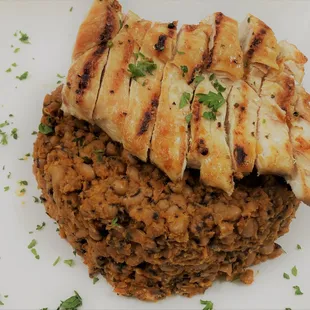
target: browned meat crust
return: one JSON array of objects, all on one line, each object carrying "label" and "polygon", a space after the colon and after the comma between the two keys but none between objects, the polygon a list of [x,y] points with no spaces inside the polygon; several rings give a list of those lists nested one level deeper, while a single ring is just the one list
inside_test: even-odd
[{"label": "browned meat crust", "polygon": [[174,184],[153,165],[139,162],[98,128],[69,116],[64,117],[60,109],[60,88],[45,98],[42,122],[54,128],[54,133],[47,135],[39,134],[34,146],[34,172],[41,190],[47,213],[59,223],[61,236],[69,241],[88,266],[90,275],[102,273],[119,294],[154,301],[172,294],[179,294],[189,296],[204,292],[217,277],[224,276],[228,281],[240,277],[243,282],[252,283],[253,273],[245,270],[250,266],[278,256],[283,251],[274,241],[289,230],[289,225],[299,204],[292,192],[281,178],[249,176],[240,181],[231,197],[219,190],[201,185],[196,171],[187,171],[182,182]]}]

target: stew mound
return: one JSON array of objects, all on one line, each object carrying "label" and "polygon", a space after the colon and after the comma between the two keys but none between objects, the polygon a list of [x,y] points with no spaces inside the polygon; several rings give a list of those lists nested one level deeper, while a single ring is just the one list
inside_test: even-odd
[{"label": "stew mound", "polygon": [[239,278],[244,282],[250,284],[253,280],[253,273],[248,267],[278,256],[282,253],[281,247],[275,243],[276,239],[289,231],[289,225],[298,207],[299,203],[289,187],[281,178],[272,176],[257,177],[255,173],[238,182],[232,197],[217,189],[202,186],[199,182],[199,171],[191,170],[186,171],[184,181],[174,184],[153,165],[141,162],[132,156],[97,127],[70,116],[64,116],[61,110],[61,86],[50,95],[47,95],[44,101],[42,124],[46,134],[39,133],[34,146],[34,173],[42,192],[42,198],[48,215],[59,223],[61,237],[66,238],[88,266],[91,278],[100,272],[114,288],[116,293],[127,296],[133,296],[143,300],[155,301],[173,294],[189,296],[203,293],[217,278],[222,277],[229,281]]}]

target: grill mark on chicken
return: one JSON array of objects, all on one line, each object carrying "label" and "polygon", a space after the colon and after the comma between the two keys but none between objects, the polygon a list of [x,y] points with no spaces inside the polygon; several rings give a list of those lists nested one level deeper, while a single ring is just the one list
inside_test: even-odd
[{"label": "grill mark on chicken", "polygon": [[116,27],[115,28],[115,23],[116,21],[114,17],[115,14],[114,13],[110,7],[109,7],[107,11],[107,17],[106,24],[104,30],[100,35],[99,39],[100,41],[99,45],[104,45],[110,40],[113,33]]},{"label": "grill mark on chicken", "polygon": [[250,47],[246,55],[246,61],[250,60],[252,57],[255,51],[257,51],[260,47],[267,32],[267,30],[271,30],[270,29],[267,25],[264,25],[257,33],[252,40]]},{"label": "grill mark on chicken", "polygon": [[152,120],[155,114],[156,110],[158,106],[158,98],[154,98],[151,102],[151,108],[145,112],[144,113],[140,128],[137,134],[137,136],[140,136],[147,132],[150,121]]},{"label": "grill mark on chicken", "polygon": [[283,80],[283,84],[282,86],[284,91],[279,94],[276,99],[277,103],[280,107],[280,108],[286,112],[288,112],[291,104],[292,98],[294,96],[295,92],[295,83],[293,79],[289,76],[286,76]]},{"label": "grill mark on chicken", "polygon": [[203,139],[199,139],[198,143],[197,144],[197,151],[203,156],[207,156],[209,152],[209,151],[205,144],[205,140]]},{"label": "grill mark on chicken", "polygon": [[245,159],[247,156],[247,154],[245,152],[243,147],[236,145],[235,149],[234,150],[234,155],[238,164],[238,165],[242,165],[245,164]]},{"label": "grill mark on chicken", "polygon": [[158,41],[154,46],[155,50],[159,51],[163,51],[165,48],[165,44],[167,37],[167,35],[160,35],[158,39]]}]

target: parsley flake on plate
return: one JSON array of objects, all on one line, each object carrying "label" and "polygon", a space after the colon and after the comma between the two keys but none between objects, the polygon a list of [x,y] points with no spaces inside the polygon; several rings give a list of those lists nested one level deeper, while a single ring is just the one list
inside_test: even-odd
[{"label": "parsley flake on plate", "polygon": [[11,178],[11,174],[13,173],[9,172],[9,175],[8,173],[7,177],[9,180]]},{"label": "parsley flake on plate", "polygon": [[54,261],[53,266],[56,266],[59,262],[61,258],[59,257],[61,256],[57,257],[58,258]]},{"label": "parsley flake on plate", "polygon": [[0,306],[3,306],[4,304],[0,299]]},{"label": "parsley flake on plate", "polygon": [[10,68],[8,68],[5,72],[9,73],[10,72],[13,70]]},{"label": "parsley flake on plate", "polygon": [[8,137],[6,133],[0,130],[0,134],[1,138],[0,143],[2,145],[7,145],[8,143],[7,137]]},{"label": "parsley flake on plate", "polygon": [[40,203],[40,202],[39,198],[38,198],[34,196],[33,195],[34,203]]},{"label": "parsley flake on plate", "polygon": [[5,192],[9,191],[10,187],[9,186],[5,186],[4,188],[4,192]]},{"label": "parsley flake on plate", "polygon": [[293,287],[295,291],[295,295],[303,295],[303,293],[300,288],[299,286],[293,286]]},{"label": "parsley flake on plate", "polygon": [[296,266],[294,266],[291,270],[292,275],[296,277],[298,273],[298,271]]},{"label": "parsley flake on plate", "polygon": [[40,254],[39,256],[35,248],[32,248],[31,251],[33,255],[34,255],[36,259],[40,259]]},{"label": "parsley flake on plate", "polygon": [[18,138],[18,134],[17,133],[18,129],[17,128],[13,128],[11,131],[11,135],[16,141]]},{"label": "parsley flake on plate", "polygon": [[0,128],[2,128],[9,125],[9,123],[6,119],[3,123],[0,123]]},{"label": "parsley flake on plate", "polygon": [[187,72],[188,74],[188,67],[185,65],[181,65],[180,67],[182,71],[182,76],[184,77]]},{"label": "parsley flake on plate", "polygon": [[69,11],[72,12],[73,11],[73,7],[71,7]]},{"label": "parsley flake on plate", "polygon": [[18,53],[20,50],[20,48],[15,48],[14,51],[14,53]]},{"label": "parsley flake on plate", "polygon": [[99,278],[98,277],[94,277],[93,280],[93,284],[96,284],[99,280]]},{"label": "parsley flake on plate", "polygon": [[46,225],[46,224],[44,221],[41,225],[37,225],[36,230],[39,231],[43,229]]},{"label": "parsley flake on plate", "polygon": [[115,227],[119,226],[118,222],[118,218],[116,217],[112,220],[111,224],[114,228]]},{"label": "parsley flake on plate", "polygon": [[297,249],[300,250],[302,249],[301,245],[297,244]]},{"label": "parsley flake on plate", "polygon": [[36,246],[37,245],[37,241],[34,239],[29,243],[28,248],[29,249],[30,249]]},{"label": "parsley flake on plate", "polygon": [[75,263],[73,259],[67,259],[69,260],[64,260],[64,263],[71,267],[75,265]]},{"label": "parsley flake on plate", "polygon": [[187,92],[184,92],[181,97],[180,101],[179,106],[180,109],[184,108],[188,103],[189,105],[189,102],[191,98],[191,94]]},{"label": "parsley flake on plate", "polygon": [[78,292],[74,291],[75,295],[73,296],[72,296],[64,301],[61,301],[61,303],[57,310],[77,310],[78,308],[78,307],[82,306],[82,299]]},{"label": "parsley flake on plate", "polygon": [[16,79],[23,80],[27,79],[28,75],[28,71],[25,72],[19,76],[16,76]]},{"label": "parsley flake on plate", "polygon": [[65,75],[60,75],[58,72],[57,77],[63,79],[61,78],[65,78]]},{"label": "parsley flake on plate", "polygon": [[20,185],[27,186],[28,184],[29,183],[25,180],[22,180],[18,182]]},{"label": "parsley flake on plate", "polygon": [[210,301],[208,301],[200,300],[200,304],[204,305],[206,306],[202,309],[205,310],[213,310],[213,303]]},{"label": "parsley flake on plate", "polygon": [[194,79],[194,83],[197,85],[203,81],[205,79],[204,76],[200,75],[197,75]]},{"label": "parsley flake on plate", "polygon": [[204,118],[208,120],[214,120],[212,121],[216,120],[216,114],[214,112],[210,111],[208,112],[204,112],[203,114],[203,118]]},{"label": "parsley flake on plate", "polygon": [[283,278],[288,279],[290,279],[290,277],[287,273],[283,273]]},{"label": "parsley flake on plate", "polygon": [[24,33],[21,31],[19,31],[20,36],[19,40],[23,43],[26,44],[30,44],[29,37],[26,33]]},{"label": "parsley flake on plate", "polygon": [[54,131],[53,128],[49,127],[49,126],[42,123],[39,126],[39,132],[46,135],[52,133]]},{"label": "parsley flake on plate", "polygon": [[14,64],[13,62],[11,66],[13,67],[17,67],[17,65],[14,61]]}]

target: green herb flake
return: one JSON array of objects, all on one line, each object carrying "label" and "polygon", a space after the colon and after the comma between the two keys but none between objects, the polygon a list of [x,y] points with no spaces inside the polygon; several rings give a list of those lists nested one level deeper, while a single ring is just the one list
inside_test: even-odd
[{"label": "green herb flake", "polygon": [[42,310],[48,310],[48,308],[41,308],[43,309],[39,309]]},{"label": "green herb flake", "polygon": [[146,76],[146,74],[151,74],[152,76],[152,72],[156,69],[157,69],[157,65],[155,64],[153,60],[150,60],[145,58],[142,60],[137,62],[137,64],[129,64],[128,66],[128,70],[131,74],[131,77],[136,80],[137,78]]},{"label": "green herb flake", "polygon": [[0,306],[3,306],[4,304],[0,299]]},{"label": "green herb flake", "polygon": [[210,81],[213,81],[215,79],[215,75],[216,74],[212,73],[209,78]]},{"label": "green herb flake", "polygon": [[184,92],[181,97],[180,101],[179,106],[180,109],[184,108],[188,103],[189,105],[189,102],[191,98],[191,94],[187,92]]},{"label": "green herb flake", "polygon": [[183,73],[182,74],[183,78],[187,72],[188,74],[188,67],[185,65],[181,65],[180,67]]},{"label": "green herb flake", "polygon": [[212,118],[209,118],[215,120],[216,118],[214,119],[215,114],[218,110],[225,102],[225,100],[221,93],[215,93],[211,91],[207,94],[204,94],[200,93],[196,95],[198,98],[200,103],[201,103],[207,106],[212,110],[213,114],[207,114]]},{"label": "green herb flake", "polygon": [[21,31],[19,31],[20,36],[19,40],[23,43],[26,44],[30,44],[29,37],[26,33],[24,33]]},{"label": "green herb flake", "polygon": [[302,249],[301,245],[297,244],[297,249],[300,250]]},{"label": "green herb flake", "polygon": [[42,123],[39,126],[39,132],[46,135],[52,133],[53,133],[54,129],[53,131],[53,128],[49,127],[49,126]]},{"label": "green herb flake", "polygon": [[9,114],[9,117],[14,117],[14,115],[13,114]]},{"label": "green herb flake", "polygon": [[296,266],[294,266],[291,270],[292,275],[296,277],[298,273],[298,271]]},{"label": "green herb flake", "polygon": [[250,17],[248,17],[247,22],[250,23]]},{"label": "green herb flake", "polygon": [[14,61],[14,64],[13,62],[11,66],[13,67],[17,67],[17,65]]},{"label": "green herb flake", "polygon": [[114,228],[115,227],[119,226],[118,222],[118,218],[116,217],[112,220],[111,224]]},{"label": "green herb flake", "polygon": [[203,113],[203,118],[206,118],[204,119],[215,121],[216,119],[216,114],[214,112],[210,111],[206,112]]},{"label": "green herb flake", "polygon": [[110,39],[107,43],[107,47],[109,48],[113,47],[113,43]]},{"label": "green herb flake", "polygon": [[20,48],[15,48],[14,51],[14,53],[18,53],[20,50]]},{"label": "green herb flake", "polygon": [[10,72],[13,70],[10,68],[8,68],[5,72],[9,73]]},{"label": "green herb flake", "polygon": [[40,202],[39,198],[38,198],[34,196],[33,195],[34,203],[40,203]]},{"label": "green herb flake", "polygon": [[214,88],[219,92],[221,93],[225,91],[227,89],[219,83],[217,79],[213,84]]},{"label": "green herb flake", "polygon": [[11,131],[11,135],[16,141],[18,138],[18,132],[17,134],[18,129],[17,128],[13,128]]},{"label": "green herb flake", "polygon": [[290,279],[290,277],[287,273],[283,273],[283,278],[288,279]]},{"label": "green herb flake", "polygon": [[6,119],[3,123],[0,123],[0,128],[2,128],[9,125],[9,123]]},{"label": "green herb flake", "polygon": [[37,135],[37,131],[34,131],[30,134],[33,135]]},{"label": "green herb flake", "polygon": [[194,80],[194,83],[197,85],[203,81],[205,79],[204,76],[200,75],[197,75]]},{"label": "green herb flake", "polygon": [[299,286],[293,286],[293,287],[295,291],[295,295],[303,295],[303,293],[300,288]]},{"label": "green herb flake", "polygon": [[180,51],[177,50],[177,53],[180,55],[184,55],[185,53],[186,52]]},{"label": "green herb flake", "polygon": [[77,310],[78,307],[82,306],[82,299],[79,294],[75,291],[74,290],[75,295],[69,298],[62,302],[62,300],[60,306],[56,309],[59,310]]},{"label": "green herb flake", "polygon": [[73,253],[75,257],[77,253],[75,249],[73,252]]},{"label": "green herb flake", "polygon": [[55,266],[59,263],[61,258],[59,257],[61,256],[57,257],[58,258],[54,261],[53,266]]},{"label": "green herb flake", "polygon": [[58,79],[57,84],[61,84],[61,81],[59,80]]},{"label": "green herb flake", "polygon": [[20,193],[25,193],[26,191],[26,189],[24,188],[20,190]]},{"label": "green herb flake", "polygon": [[102,162],[103,160],[103,156],[105,152],[106,151],[102,150],[98,149],[100,150],[96,150],[93,152],[97,155],[96,156],[98,162]]},{"label": "green herb flake", "polygon": [[12,178],[11,177],[11,172],[9,172],[9,174],[7,176],[8,179]]},{"label": "green herb flake", "polygon": [[8,295],[4,295],[4,298],[8,298],[10,296]]},{"label": "green herb flake", "polygon": [[7,137],[8,139],[8,137],[6,133],[0,130],[0,134],[1,138],[0,143],[2,145],[7,145],[8,143]]},{"label": "green herb flake", "polygon": [[36,259],[40,259],[40,254],[39,256],[35,248],[32,248],[31,251],[33,255],[34,255]]},{"label": "green herb flake", "polygon": [[33,239],[28,246],[28,249],[30,249],[36,246],[37,242],[35,239]]},{"label": "green herb flake", "polygon": [[22,180],[18,182],[19,184],[19,185],[23,186],[27,186],[28,184],[29,183],[25,180]]},{"label": "green herb flake", "polygon": [[9,191],[10,187],[9,186],[5,186],[4,188],[4,192],[5,192]]},{"label": "green herb flake", "polygon": [[27,79],[28,75],[28,71],[25,72],[19,76],[16,76],[16,79],[23,80]]},{"label": "green herb flake", "polygon": [[93,280],[93,284],[95,285],[99,280],[99,278],[98,277],[94,277]]},{"label": "green herb flake", "polygon": [[81,136],[81,137],[74,138],[72,141],[72,142],[76,142],[77,147],[78,146],[81,146],[81,148],[84,144],[85,136]]},{"label": "green herb flake", "polygon": [[285,310],[293,310],[290,308],[285,308]]},{"label": "green herb flake", "polygon": [[73,7],[71,7],[69,11],[72,12],[73,11]]},{"label": "green herb flake", "polygon": [[75,263],[73,259],[67,259],[69,260],[64,260],[64,263],[71,267],[75,265]]},{"label": "green herb flake", "polygon": [[185,119],[187,123],[191,123],[190,122],[192,118],[192,113],[191,113],[187,115],[186,115]]},{"label": "green herb flake", "polygon": [[263,119],[262,122],[264,125],[266,123],[266,119]]},{"label": "green herb flake", "polygon": [[41,225],[37,225],[36,228],[37,231],[39,231],[43,229],[46,225],[46,224],[44,221]]},{"label": "green herb flake", "polygon": [[200,300],[200,304],[204,305],[206,306],[202,309],[205,310],[213,310],[213,303],[210,301],[208,301]]},{"label": "green herb flake", "polygon": [[63,79],[61,78],[65,78],[65,75],[60,75],[58,72],[57,77]]}]

